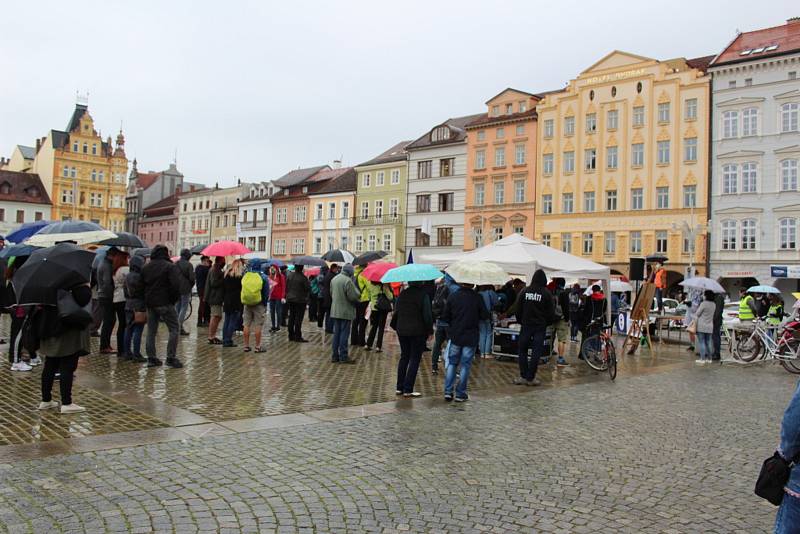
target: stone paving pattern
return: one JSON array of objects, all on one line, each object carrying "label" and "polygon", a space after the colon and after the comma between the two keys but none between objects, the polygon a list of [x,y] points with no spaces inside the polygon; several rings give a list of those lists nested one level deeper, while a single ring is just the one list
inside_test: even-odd
[{"label": "stone paving pattern", "polygon": [[342,421],[65,456],[0,465],[0,532],[404,532],[749,533],[770,531],[776,509],[751,494],[760,463],[777,444],[780,418],[797,379],[776,367],[732,367],[706,366],[559,388],[530,389],[522,395]]}]

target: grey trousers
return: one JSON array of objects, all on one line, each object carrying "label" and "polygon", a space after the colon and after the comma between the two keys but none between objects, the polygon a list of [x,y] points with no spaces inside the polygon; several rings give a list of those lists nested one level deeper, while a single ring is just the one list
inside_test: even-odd
[{"label": "grey trousers", "polygon": [[174,305],[165,305],[167,306],[151,307],[147,309],[148,316],[147,323],[146,354],[148,358],[156,358],[155,340],[158,330],[159,322],[162,318],[168,329],[169,334],[167,346],[167,358],[171,359],[176,357],[177,346],[179,335],[179,326],[177,314]]}]

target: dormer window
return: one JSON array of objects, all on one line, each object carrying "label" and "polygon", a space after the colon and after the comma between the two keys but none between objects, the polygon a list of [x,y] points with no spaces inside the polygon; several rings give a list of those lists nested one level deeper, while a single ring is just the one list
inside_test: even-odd
[{"label": "dormer window", "polygon": [[505,111],[506,115],[509,115],[513,113],[513,104],[510,103],[505,105]]},{"label": "dormer window", "polygon": [[450,138],[450,129],[445,126],[441,126],[434,129],[431,135],[431,141],[434,142],[439,141],[446,140]]},{"label": "dormer window", "polygon": [[492,116],[499,116],[500,112],[500,108],[499,105],[495,105],[493,106],[492,107]]},{"label": "dormer window", "polygon": [[251,199],[255,197],[255,189],[253,188],[250,189],[250,193],[249,195]]},{"label": "dormer window", "polygon": [[38,198],[41,196],[39,188],[35,186],[32,186],[26,191],[29,196],[33,198]]},{"label": "dormer window", "polygon": [[1,184],[0,185],[0,194],[6,195],[10,194],[11,191],[11,187],[10,183],[6,181]]},{"label": "dormer window", "polygon": [[303,186],[302,189],[302,193],[305,194],[308,192],[308,188],[307,186]]}]

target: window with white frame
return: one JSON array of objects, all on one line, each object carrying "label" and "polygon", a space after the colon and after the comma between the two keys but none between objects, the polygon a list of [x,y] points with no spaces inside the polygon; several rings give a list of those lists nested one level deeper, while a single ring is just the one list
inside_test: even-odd
[{"label": "window with white frame", "polygon": [[668,236],[667,231],[657,231],[655,235],[656,241],[656,253],[667,253],[668,246],[668,242],[667,237]]},{"label": "window with white frame", "polygon": [[669,187],[656,187],[656,205],[657,209],[669,209]]},{"label": "window with white frame", "polygon": [[349,201],[343,201],[341,204],[341,218],[344,219],[348,219],[349,217]]},{"label": "window with white frame", "polygon": [[692,242],[688,235],[683,235],[682,238],[682,254],[691,254]]},{"label": "window with white frame", "polygon": [[[327,239],[327,244],[326,251],[330,251],[334,249],[335,247],[335,240],[333,236],[328,236]],[[344,249],[345,247],[343,244],[342,248]]]},{"label": "window with white frame", "polygon": [[640,167],[644,165],[644,143],[633,143],[632,146],[632,152],[631,165],[635,167]]},{"label": "window with white frame", "polygon": [[504,234],[504,230],[503,226],[496,226],[492,228],[492,236],[494,241],[497,241],[503,238]]},{"label": "window with white frame", "polygon": [[92,169],[91,174],[91,181],[97,181],[97,171],[94,169]]},{"label": "window with white frame", "polygon": [[485,150],[476,150],[475,157],[475,169],[485,169]]},{"label": "window with white frame", "polygon": [[514,203],[525,203],[525,180],[515,180],[514,185]]},{"label": "window with white frame", "polygon": [[746,162],[741,165],[742,183],[742,193],[753,193],[757,192],[757,183],[758,179],[757,172],[757,166],[756,162]]},{"label": "window with white frame", "polygon": [[618,165],[618,148],[615,146],[611,146],[606,148],[606,165],[607,169],[612,170],[617,169]]},{"label": "window with white frame", "polygon": [[364,244],[363,236],[359,234],[355,236],[355,251],[359,253],[363,252]]},{"label": "window with white frame", "polygon": [[756,226],[756,219],[746,219],[741,221],[741,250],[756,250],[757,241]]},{"label": "window with white frame", "polygon": [[792,102],[781,105],[781,131],[782,133],[798,131],[800,119],[800,104],[796,102]]},{"label": "window with white frame", "polygon": [[684,138],[684,162],[697,162],[697,140],[696,136],[691,138]]},{"label": "window with white frame", "polygon": [[498,139],[502,139],[505,137],[504,132],[504,128],[501,127],[496,129],[496,138]]},{"label": "window with white frame", "polygon": [[544,121],[544,138],[552,138],[554,134],[554,123],[553,119],[548,119]]},{"label": "window with white frame", "polygon": [[592,148],[584,149],[584,164],[585,170],[596,170],[596,149]]},{"label": "window with white frame", "polygon": [[473,241],[473,246],[476,248],[480,248],[483,244],[483,229],[480,227],[475,227],[472,229]]},{"label": "window with white frame", "polygon": [[314,240],[314,254],[318,255],[322,253],[322,238],[320,237],[315,237]]},{"label": "window with white frame", "polygon": [[102,170],[98,172],[98,180],[99,182],[103,182],[104,180],[104,170],[103,172]]},{"label": "window with white frame", "polygon": [[632,116],[632,125],[635,127],[640,127],[644,126],[645,122],[645,111],[644,106],[634,106]]},{"label": "window with white frame", "polygon": [[542,210],[543,214],[552,214],[553,204],[552,194],[546,194],[542,196]]},{"label": "window with white frame", "polygon": [[527,103],[524,101],[519,101],[518,104],[518,112],[521,113],[526,112],[527,110]]},{"label": "window with white frame", "polygon": [[564,135],[570,136],[574,135],[575,125],[575,116],[568,116],[570,117],[565,117],[564,122]]},{"label": "window with white frame", "polygon": [[349,236],[347,235],[342,235],[341,238],[341,248],[346,250],[349,249]]},{"label": "window with white frame", "polygon": [[419,161],[417,164],[417,177],[420,179],[426,179],[432,177],[432,160],[427,160],[423,161]]},{"label": "window with white frame", "polygon": [[375,251],[376,249],[376,235],[371,233],[368,237],[368,250],[371,251]]},{"label": "window with white frame", "polygon": [[65,177],[69,177],[69,168],[68,166],[64,166],[62,170],[62,176]]},{"label": "window with white frame", "polygon": [[643,201],[644,197],[642,188],[631,188],[631,210],[643,210]]},{"label": "window with white frame", "polygon": [[618,126],[619,115],[617,110],[609,110],[607,113],[607,130],[617,130]]},{"label": "window with white frame", "polygon": [[375,200],[374,203],[374,215],[377,220],[378,220],[382,219],[383,215],[383,200]]},{"label": "window with white frame", "polygon": [[641,254],[642,250],[642,231],[631,231],[629,236],[630,246],[630,254]]},{"label": "window with white frame", "polygon": [[586,133],[594,133],[597,129],[597,118],[596,113],[590,113],[586,115]]},{"label": "window with white frame", "polygon": [[697,195],[696,190],[696,185],[683,185],[683,208],[692,208],[696,207],[696,199]]},{"label": "window with white frame", "polygon": [[573,193],[562,193],[562,213],[569,214],[574,212],[574,200]]},{"label": "window with white frame", "polygon": [[395,198],[391,198],[389,204],[389,215],[391,219],[397,219],[399,214],[399,199]]},{"label": "window with white frame", "polygon": [[721,250],[736,250],[736,242],[738,230],[737,225],[737,221],[733,220],[723,220],[721,223]]},{"label": "window with white frame", "polygon": [[742,110],[742,136],[754,136],[758,134],[758,108],[752,107]]},{"label": "window with white frame", "polygon": [[616,211],[618,204],[618,199],[617,190],[607,190],[605,194],[606,194],[606,211]]},{"label": "window with white frame", "polygon": [[368,219],[369,215],[369,202],[367,201],[362,201],[361,204],[361,214],[360,212],[361,219]]},{"label": "window with white frame", "polygon": [[383,186],[385,182],[385,172],[383,171],[378,171],[376,174],[376,186]]},{"label": "window with white frame", "polygon": [[362,176],[362,187],[370,187],[371,181],[371,174],[369,173],[364,173]]},{"label": "window with white frame", "polygon": [[396,185],[400,183],[400,170],[395,169],[391,171],[391,176],[390,181],[391,179],[391,185]]},{"label": "window with white frame", "polygon": [[616,236],[615,232],[604,232],[604,254],[615,254],[616,250]]},{"label": "window with white frame", "polygon": [[512,229],[512,233],[515,233],[520,235],[524,235],[524,226],[519,225],[515,225]]},{"label": "window with white frame", "polygon": [[305,238],[293,238],[292,243],[292,254],[305,254]]},{"label": "window with white frame", "polygon": [[585,255],[589,255],[593,253],[593,233],[589,232],[584,232],[582,235],[582,253]]},{"label": "window with white frame", "polygon": [[595,212],[595,191],[585,191],[584,194],[584,201],[583,212]]},{"label": "window with white frame", "polygon": [[526,149],[525,145],[520,143],[515,145],[515,165],[521,165],[525,164],[526,160]]},{"label": "window with white frame", "polygon": [[554,166],[553,154],[543,154],[543,173],[548,176],[553,174]]},{"label": "window with white frame", "polygon": [[321,203],[317,203],[315,207],[315,220],[322,220],[323,216],[323,204]]},{"label": "window with white frame", "polygon": [[76,167],[72,167],[70,173],[70,177],[72,178],[76,178],[77,176],[77,171]]},{"label": "window with white frame", "polygon": [[785,159],[780,162],[781,184],[781,191],[796,191],[798,186],[798,159]]},{"label": "window with white frame", "polygon": [[485,184],[482,183],[474,185],[474,205],[479,206],[484,205],[485,201]]},{"label": "window with white frame", "polygon": [[515,135],[518,136],[523,136],[525,132],[524,133],[524,128],[525,128],[523,124],[518,124],[515,129]]},{"label": "window with white frame", "polygon": [[738,125],[739,111],[725,111],[722,118],[723,122],[723,138],[734,138],[738,136]]},{"label": "window with white frame", "polygon": [[561,252],[572,253],[572,233],[561,233]]},{"label": "window with white frame", "polygon": [[296,206],[294,209],[294,222],[305,222],[307,219],[307,206],[303,205],[301,206]]},{"label": "window with white frame", "polygon": [[328,219],[333,221],[336,217],[336,203],[334,202],[329,202],[328,205]]},{"label": "window with white frame", "polygon": [[494,203],[499,205],[504,203],[504,182],[500,181],[494,183]]},{"label": "window with white frame", "polygon": [[279,224],[285,224],[287,221],[287,208],[278,208],[275,210],[276,216],[276,223]]},{"label": "window with white frame", "polygon": [[668,139],[663,141],[657,141],[658,164],[670,164],[670,142]]},{"label": "window with white frame", "polygon": [[693,120],[697,119],[698,107],[698,102],[696,98],[685,99],[684,116],[685,120]]},{"label": "window with white frame", "polygon": [[389,252],[393,251],[392,244],[392,237],[391,233],[384,233],[383,236],[383,248],[382,250]]},{"label": "window with white frame", "polygon": [[563,169],[564,173],[573,173],[575,169],[575,151],[565,151],[563,154]]},{"label": "window with white frame", "polygon": [[669,101],[664,103],[658,103],[658,123],[670,123],[670,105]]},{"label": "window with white frame", "polygon": [[723,164],[722,183],[722,194],[736,194],[738,191],[738,164]]},{"label": "window with white frame", "polygon": [[273,253],[276,255],[286,255],[286,243],[285,239],[276,239],[273,244]]},{"label": "window with white frame", "polygon": [[506,162],[505,157],[505,147],[495,147],[495,166],[500,167],[505,166]]},{"label": "window with white frame", "polygon": [[484,141],[485,139],[485,130],[479,130],[477,133],[477,141]]},{"label": "window with white frame", "polygon": [[547,233],[541,235],[541,243],[546,246],[551,246],[551,234]]},{"label": "window with white frame", "polygon": [[74,200],[74,194],[72,189],[62,189],[61,192],[61,202],[65,204],[73,204]]}]

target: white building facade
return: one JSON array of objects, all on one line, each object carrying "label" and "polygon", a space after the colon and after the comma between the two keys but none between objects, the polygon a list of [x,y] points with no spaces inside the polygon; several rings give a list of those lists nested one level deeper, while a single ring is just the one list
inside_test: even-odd
[{"label": "white building facade", "polygon": [[281,189],[271,181],[251,184],[240,201],[238,208],[238,214],[237,239],[251,250],[255,252],[263,253],[268,256],[271,250],[272,208],[270,196]]},{"label": "white building facade", "polygon": [[416,253],[443,253],[463,250],[464,243],[464,216],[467,163],[466,124],[482,116],[478,114],[451,119],[437,126],[407,146],[409,157],[407,202],[406,247]]},{"label": "white building facade", "polygon": [[800,36],[800,22],[790,20],[786,26],[740,34],[711,64],[712,82],[712,123],[710,259],[712,277],[720,280],[732,298],[736,298],[739,288],[755,284],[775,285],[786,294],[800,289],[800,243],[797,238],[800,222],[800,184],[798,177],[800,161],[800,49],[787,44],[786,35]]},{"label": "white building facade", "polygon": [[188,192],[181,195],[179,202],[178,229],[178,249],[191,248],[197,245],[211,243],[211,212],[213,200],[214,189],[204,189],[198,191]]}]

